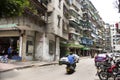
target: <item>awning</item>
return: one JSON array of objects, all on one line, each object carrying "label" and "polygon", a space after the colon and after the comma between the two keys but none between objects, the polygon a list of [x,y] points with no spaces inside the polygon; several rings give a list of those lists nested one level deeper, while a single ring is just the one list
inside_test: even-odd
[{"label": "awning", "polygon": [[84,48],[84,46],[79,44],[75,44],[70,43],[66,44],[61,44],[62,47],[75,48]]},{"label": "awning", "polygon": [[90,50],[90,48],[89,47],[86,47],[82,48],[82,50]]},{"label": "awning", "polygon": [[102,51],[102,48],[92,48],[90,49],[95,50]]},{"label": "awning", "polygon": [[39,29],[35,29],[28,26],[24,26],[24,25],[19,26],[16,24],[3,24],[5,25],[0,25],[0,30],[26,30],[35,31],[39,31]]},{"label": "awning", "polygon": [[0,30],[16,30],[17,29],[16,26],[18,25],[14,24],[7,24],[3,25],[0,25]]}]

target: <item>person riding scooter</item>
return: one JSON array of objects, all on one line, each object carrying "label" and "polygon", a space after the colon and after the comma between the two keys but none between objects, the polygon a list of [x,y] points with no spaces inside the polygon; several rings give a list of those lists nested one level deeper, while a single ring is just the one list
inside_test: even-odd
[{"label": "person riding scooter", "polygon": [[67,57],[70,65],[75,68],[76,66],[75,57],[72,52],[67,56]]}]

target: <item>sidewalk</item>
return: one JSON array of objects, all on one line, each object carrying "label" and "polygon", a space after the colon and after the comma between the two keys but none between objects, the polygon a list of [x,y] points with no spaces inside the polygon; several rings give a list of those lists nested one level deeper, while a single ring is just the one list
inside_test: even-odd
[{"label": "sidewalk", "polygon": [[[9,71],[16,69],[22,69],[26,68],[35,67],[45,66],[58,64],[58,61],[54,62],[48,62],[34,61],[29,61],[27,62],[18,62],[4,63],[0,63],[0,72],[4,72]],[[88,57],[80,57],[80,61],[82,59],[90,58]]]},{"label": "sidewalk", "polygon": [[33,61],[29,61],[27,62],[21,62],[7,63],[0,63],[0,72],[4,72],[16,69],[21,69],[28,68],[36,66],[36,67],[45,66],[49,65],[58,64],[58,62],[47,62]]}]

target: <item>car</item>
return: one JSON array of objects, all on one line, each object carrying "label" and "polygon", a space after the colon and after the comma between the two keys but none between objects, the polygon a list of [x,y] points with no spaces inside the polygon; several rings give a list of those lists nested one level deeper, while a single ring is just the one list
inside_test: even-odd
[{"label": "car", "polygon": [[120,53],[114,53],[113,58],[114,63],[115,62],[120,61]]},{"label": "car", "polygon": [[114,53],[107,53],[108,56],[112,58],[113,56],[114,58]]},{"label": "car", "polygon": [[60,65],[61,65],[69,63],[69,61],[67,57],[62,57],[61,59],[60,57],[59,64]]},{"label": "car", "polygon": [[100,53],[96,55],[94,59],[95,65],[97,67],[101,64],[103,64],[107,59],[108,55],[105,53]]},{"label": "car", "polygon": [[95,57],[94,61],[96,62],[100,62],[106,60],[107,54],[103,53],[99,54],[98,53]]}]

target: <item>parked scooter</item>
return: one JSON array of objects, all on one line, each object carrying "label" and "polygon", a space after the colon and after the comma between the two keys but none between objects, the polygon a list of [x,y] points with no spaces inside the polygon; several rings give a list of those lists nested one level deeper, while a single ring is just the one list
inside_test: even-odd
[{"label": "parked scooter", "polygon": [[115,73],[114,80],[120,80],[120,73],[119,71],[116,75]]},{"label": "parked scooter", "polygon": [[0,57],[0,62],[5,63],[9,62],[8,61],[8,55],[5,55]]},{"label": "parked scooter", "polygon": [[108,65],[104,64],[100,71],[99,70],[98,75],[100,79],[101,80],[108,80],[108,78],[113,77],[111,78],[115,78],[115,77],[119,70],[119,66],[120,62],[119,61],[117,62],[116,63],[112,65]]}]

